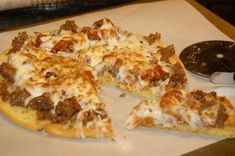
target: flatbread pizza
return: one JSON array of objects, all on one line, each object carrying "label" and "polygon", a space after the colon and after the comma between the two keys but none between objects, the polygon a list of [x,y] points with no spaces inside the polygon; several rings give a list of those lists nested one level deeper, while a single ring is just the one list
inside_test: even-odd
[{"label": "flatbread pizza", "polygon": [[112,23],[110,19],[105,18],[95,22],[92,26],[79,27],[74,21],[67,21],[58,29],[45,32],[36,32],[33,36],[22,31],[12,42],[12,46],[0,56],[1,60],[0,71],[1,78],[0,85],[0,111],[9,118],[19,125],[32,130],[43,130],[53,135],[68,137],[84,138],[89,137],[98,138],[102,137],[113,138],[115,134],[109,114],[106,108],[108,104],[104,103],[100,97],[100,85],[107,84],[129,92],[134,95],[146,99],[135,106],[125,124],[128,130],[139,126],[162,128],[230,137],[235,137],[235,109],[228,99],[224,97],[217,96],[215,92],[208,93],[198,90],[191,92],[187,91],[187,78],[184,66],[177,56],[173,45],[165,46],[161,41],[161,37],[160,33],[154,33],[147,36],[124,31],[120,28]]}]

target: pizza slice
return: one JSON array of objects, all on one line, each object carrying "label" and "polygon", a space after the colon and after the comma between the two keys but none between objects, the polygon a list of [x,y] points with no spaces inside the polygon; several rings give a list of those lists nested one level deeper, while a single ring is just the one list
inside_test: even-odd
[{"label": "pizza slice", "polygon": [[151,34],[148,36],[141,35],[121,30],[118,26],[115,26],[109,19],[105,18],[94,22],[92,27],[78,27],[74,21],[67,21],[58,30],[42,33],[38,33],[33,37],[32,42],[35,46],[60,56],[70,57],[76,60],[84,61],[89,65],[95,68],[100,76],[103,83],[115,86],[139,96],[150,98],[159,98],[163,96],[167,89],[177,86],[184,88],[187,80],[183,65],[176,55],[173,45],[165,47],[161,42],[161,37],[159,33]]},{"label": "pizza slice", "polygon": [[116,40],[111,40],[113,41],[106,44],[95,45],[89,48],[80,50],[75,52],[74,59],[80,59],[85,60],[86,63],[95,68],[100,76],[103,83],[115,86],[124,90],[126,90],[134,94],[142,97],[153,98],[161,98],[168,89],[176,87],[181,88],[185,88],[187,79],[183,66],[181,62],[178,58],[175,53],[174,46],[172,45],[165,47],[161,42],[160,33],[151,34],[147,36],[136,34],[124,31],[122,39]]},{"label": "pizza slice", "polygon": [[126,122],[126,128],[131,129],[139,126],[152,127],[189,132],[196,133],[201,133],[211,135],[221,136],[231,138],[235,137],[235,108],[226,97],[216,95],[216,92],[211,92],[207,93],[200,90],[195,90],[188,93],[185,90],[171,89],[159,101],[153,100],[140,102],[133,110]]},{"label": "pizza slice", "polygon": [[111,120],[108,116],[105,104],[99,99],[100,85],[96,71],[91,67],[82,62],[76,61],[70,58],[59,56],[54,54],[37,48],[30,43],[24,45],[21,34],[17,40],[22,40],[21,48],[14,47],[8,52],[3,54],[1,57],[3,63],[0,66],[1,81],[0,86],[0,94],[1,98],[0,105],[0,111],[13,121],[22,126],[34,130],[44,130],[49,133],[57,136],[82,138],[87,137],[114,137]]},{"label": "pizza slice", "polygon": [[64,23],[58,30],[49,31],[40,33],[35,33],[35,35],[32,40],[35,45],[35,46],[50,52],[59,54],[60,55],[65,55],[69,57],[74,57],[73,54],[78,51],[80,50],[89,48],[94,46],[99,45],[109,44],[113,42],[117,42],[125,39],[125,33],[118,27],[113,24],[109,19],[105,18],[94,22],[93,26],[89,26],[81,27],[77,26],[74,21],[69,20]]},{"label": "pizza slice", "polygon": [[[162,97],[167,89],[177,86],[180,88],[184,88],[186,84],[186,76],[183,70],[183,66],[178,62],[173,63],[161,61],[161,54],[158,52],[151,54],[151,51],[144,52],[144,50],[140,51],[136,49],[117,49],[113,51],[110,51],[101,58],[103,59],[98,59],[91,55],[91,59],[89,59],[87,50],[84,58],[87,58],[89,64],[93,66],[100,75],[102,82],[106,84],[113,85],[124,90],[130,91],[132,93],[139,96],[151,98],[158,98]],[[100,53],[98,48],[93,48],[93,53]],[[170,49],[175,50],[171,47],[165,48],[165,50],[169,48]],[[101,47],[101,54],[103,50]],[[79,56],[82,58],[84,56]]]}]

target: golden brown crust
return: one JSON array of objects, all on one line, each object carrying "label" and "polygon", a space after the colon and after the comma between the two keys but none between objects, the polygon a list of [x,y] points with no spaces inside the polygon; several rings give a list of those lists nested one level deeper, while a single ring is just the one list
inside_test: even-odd
[{"label": "golden brown crust", "polygon": [[35,130],[33,131],[42,130],[45,126],[45,125],[49,123],[48,121],[38,121],[36,118],[36,111],[33,110],[28,108],[25,108],[17,106],[12,106],[7,102],[3,102],[5,101],[0,100],[0,111],[11,120],[19,125],[28,129]]},{"label": "golden brown crust", "polygon": [[[217,127],[204,127],[197,129],[193,129],[188,125],[184,124],[176,125],[178,126],[169,127],[165,127],[161,125],[154,125],[148,122],[151,120],[144,118],[139,118],[137,119],[136,119],[135,123],[137,123],[136,127],[142,126],[156,128],[164,129],[169,130],[174,130],[184,132],[189,132],[199,134],[205,134],[213,136],[217,136],[229,138],[235,138],[235,128],[233,127],[215,128]],[[149,124],[146,124],[147,123]]]},{"label": "golden brown crust", "polygon": [[[25,108],[17,106],[12,106],[7,102],[0,100],[0,112],[2,113],[15,123],[27,129],[29,129],[35,131],[43,130],[48,133],[57,136],[67,137],[74,138],[89,137],[94,138],[99,137],[97,133],[95,128],[91,128],[83,127],[82,126],[83,132],[80,131],[75,128],[67,127],[66,125],[62,124],[52,124],[50,121],[46,120],[37,120],[37,118],[36,111],[29,108]],[[100,137],[112,138],[114,135],[112,128],[111,123],[107,122],[106,124],[107,132],[103,134],[104,135]]]},{"label": "golden brown crust", "polygon": [[114,137],[114,133],[113,133],[111,124],[107,123],[106,126],[106,127],[108,130],[108,131],[100,136],[97,134],[96,130],[97,129],[84,127],[82,128],[83,132],[79,131],[79,129],[73,128],[69,128],[65,126],[67,125],[55,124],[50,124],[46,126],[45,126],[44,130],[48,133],[53,135],[65,137],[74,138],[81,138],[85,137],[94,138],[101,137],[108,138],[112,138]]}]

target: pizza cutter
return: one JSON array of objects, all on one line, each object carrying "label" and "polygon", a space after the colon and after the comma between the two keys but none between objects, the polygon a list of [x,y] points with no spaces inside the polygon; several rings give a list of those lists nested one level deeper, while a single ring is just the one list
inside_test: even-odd
[{"label": "pizza cutter", "polygon": [[235,84],[235,73],[229,72],[217,72],[213,73],[210,77],[210,81],[213,83],[222,84],[226,83],[227,84]]},{"label": "pizza cutter", "polygon": [[234,85],[235,61],[235,42],[227,41],[211,40],[213,41],[205,41],[193,44],[189,46],[184,49],[183,50],[180,55],[180,58],[184,65],[186,69],[193,73],[206,77],[210,78],[212,83],[233,83]]}]

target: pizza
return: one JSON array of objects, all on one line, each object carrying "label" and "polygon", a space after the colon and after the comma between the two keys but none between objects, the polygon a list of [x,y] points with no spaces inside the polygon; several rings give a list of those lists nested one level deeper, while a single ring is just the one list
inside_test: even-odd
[{"label": "pizza", "polygon": [[32,36],[23,31],[13,39],[11,47],[1,55],[1,59],[0,72],[1,76],[0,87],[0,111],[19,125],[32,130],[43,130],[53,135],[68,137],[84,138],[89,137],[97,138],[102,137],[113,138],[115,135],[114,129],[106,107],[108,104],[104,103],[100,97],[100,85],[107,84],[122,89],[145,99],[136,105],[126,122],[126,127],[130,129],[140,126],[155,127],[193,132],[201,132],[214,135],[222,135],[228,137],[234,137],[235,118],[234,113],[234,108],[227,98],[217,96],[215,92],[208,93],[198,90],[187,92],[187,78],[184,67],[175,53],[173,45],[165,46],[161,41],[161,36],[158,32],[145,36],[125,31],[113,24],[111,20],[105,18],[95,22],[92,26],[79,27],[74,21],[67,21],[58,29],[45,32],[36,32]]},{"label": "pizza", "polygon": [[38,130],[43,129],[47,132],[68,137],[103,137],[101,136],[108,137],[112,136],[112,131],[111,120],[107,115],[107,111],[104,104],[99,97],[100,86],[97,77],[97,73],[89,66],[82,62],[75,61],[70,58],[58,56],[34,47],[27,45],[22,49],[14,53],[9,54],[7,62],[2,63],[0,69],[2,75],[4,79],[1,83],[1,94],[2,100],[0,108],[2,112],[21,125],[34,130]]},{"label": "pizza", "polygon": [[166,129],[182,131],[196,133],[201,133],[211,135],[227,137],[231,138],[234,137],[235,131],[234,127],[235,123],[235,111],[234,107],[226,97],[222,96],[218,96],[215,91],[209,92],[204,92],[200,90],[194,90],[190,92],[186,92],[185,90],[172,89],[165,94],[160,100],[153,100],[143,101],[138,104],[133,110],[125,123],[127,128],[130,129],[140,126],[150,127],[154,127]]}]

